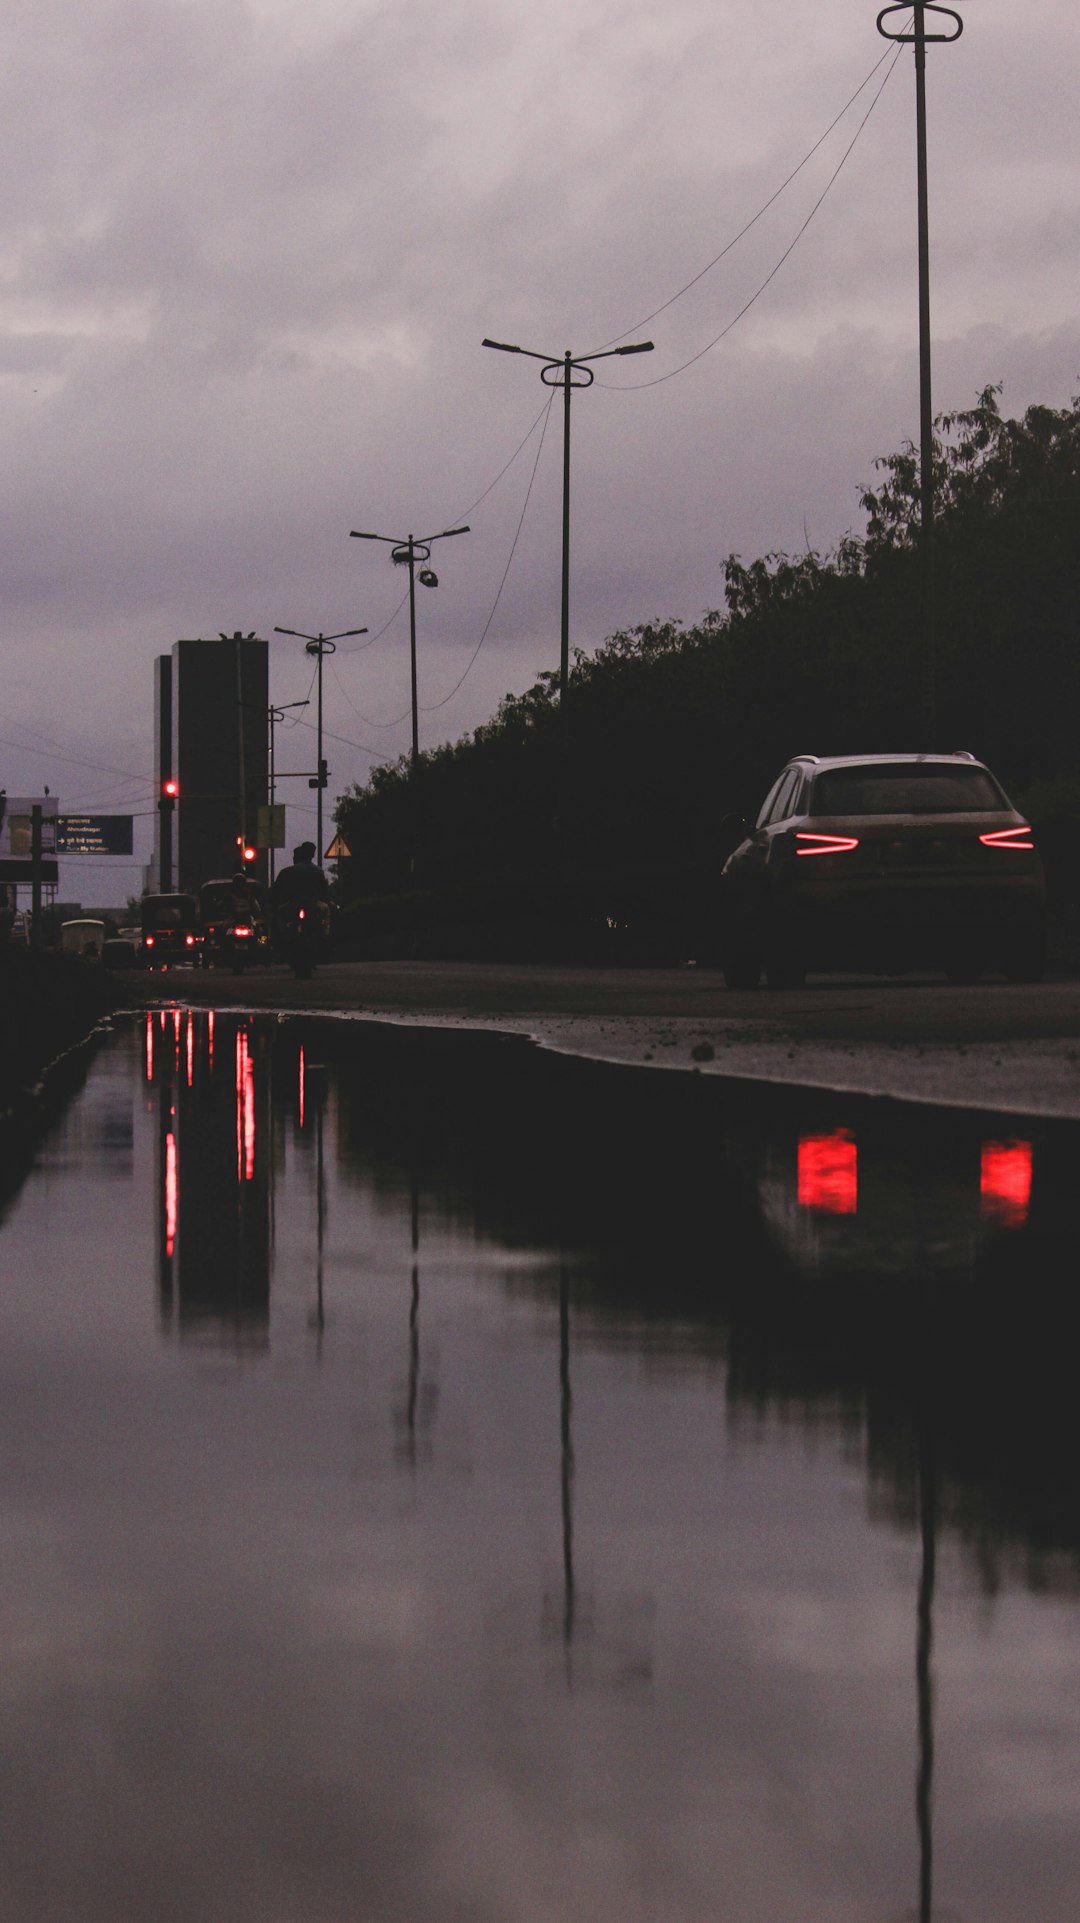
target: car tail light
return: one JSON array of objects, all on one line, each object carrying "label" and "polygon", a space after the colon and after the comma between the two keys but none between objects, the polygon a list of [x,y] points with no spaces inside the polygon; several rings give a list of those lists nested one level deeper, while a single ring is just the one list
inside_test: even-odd
[{"label": "car tail light", "polygon": [[848,853],[857,848],[859,844],[857,837],[796,831],[796,854],[801,856]]},{"label": "car tail light", "polygon": [[185,938],[185,944],[190,947],[195,945],[195,938],[194,934],[188,933]]},{"label": "car tail light", "polygon": [[247,925],[236,925],[234,928],[234,935],[238,937],[250,937],[252,933],[252,928]]},{"label": "car tail light", "polygon": [[982,844],[990,848],[1005,849],[1034,850],[1031,826],[1026,825],[981,834],[979,838]]},{"label": "car tail light", "polygon": [[152,948],[155,944],[155,937],[151,934],[147,934],[145,937],[145,947]]},{"label": "car tail light", "polygon": [[301,907],[298,912],[298,920],[303,921],[306,915],[306,911]]}]

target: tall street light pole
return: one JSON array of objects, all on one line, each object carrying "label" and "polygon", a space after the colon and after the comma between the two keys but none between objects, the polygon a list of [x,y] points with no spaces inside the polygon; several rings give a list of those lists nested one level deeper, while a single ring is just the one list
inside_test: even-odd
[{"label": "tall street light pole", "polygon": [[[886,39],[915,46],[918,231],[920,396],[920,533],[923,629],[923,677],[928,749],[937,746],[936,625],[934,546],[933,410],[932,405],[927,144],[926,137],[926,45],[933,42],[950,43],[961,37],[964,21],[951,7],[936,4],[936,0],[905,0],[885,6],[877,16],[877,29]],[[890,16],[915,13],[910,32],[897,32],[886,24]],[[952,24],[946,31],[926,32],[926,13],[942,17]]]},{"label": "tall street light pole", "polygon": [[398,565],[407,565],[409,573],[411,707],[411,750],[410,779],[412,822],[412,846],[409,869],[415,871],[417,830],[417,789],[419,754],[417,658],[415,593],[416,581],[432,589],[438,585],[438,577],[428,565],[432,545],[435,541],[470,532],[469,525],[464,525],[420,538],[410,534],[404,537],[393,537],[370,532],[351,530],[350,537],[390,544],[392,561]]},{"label": "tall street light pole", "polygon": [[560,673],[560,786],[562,790],[559,807],[560,820],[564,816],[568,755],[567,693],[569,671],[570,458],[570,404],[572,387],[586,388],[592,385],[595,377],[590,364],[601,359],[653,351],[654,344],[650,341],[626,345],[576,357],[568,350],[556,357],[485,337],[483,347],[536,359],[541,362],[540,378],[546,386],[563,388],[563,473]]},{"label": "tall street light pole", "polygon": [[309,785],[317,789],[317,865],[321,866],[323,858],[323,793],[327,785],[328,775],[323,755],[323,657],[336,651],[335,644],[339,639],[362,635],[368,632],[366,627],[356,630],[341,631],[331,636],[321,634],[311,635],[275,626],[276,633],[305,640],[305,652],[317,659],[317,771],[314,778],[309,778]]}]

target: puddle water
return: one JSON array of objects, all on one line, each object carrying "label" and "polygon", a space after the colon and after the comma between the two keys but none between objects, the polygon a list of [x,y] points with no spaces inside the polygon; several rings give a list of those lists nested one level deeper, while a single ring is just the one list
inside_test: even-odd
[{"label": "puddle water", "polygon": [[1080,1130],[724,1086],[543,1056],[518,1039],[156,1010],[106,1042],[0,1225],[0,1506],[5,1540],[0,1909],[16,1923],[420,1923],[598,1923],[899,1923],[1063,1923],[1080,1905],[1074,1814],[1080,1795],[1080,1517],[1071,1318]]}]

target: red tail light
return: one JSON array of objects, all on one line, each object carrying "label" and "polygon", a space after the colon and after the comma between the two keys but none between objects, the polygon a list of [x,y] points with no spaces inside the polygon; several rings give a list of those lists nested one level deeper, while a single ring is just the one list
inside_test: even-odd
[{"label": "red tail light", "polygon": [[251,927],[247,925],[238,925],[234,927],[234,935],[238,937],[250,937],[253,931]]},{"label": "red tail light", "polygon": [[980,842],[987,847],[1005,849],[1034,850],[1031,828],[1028,824],[1007,829],[985,833],[979,836]]},{"label": "red tail light", "polygon": [[298,912],[298,919],[302,922],[305,918],[306,911],[301,907]]},{"label": "red tail light", "polygon": [[155,944],[155,937],[151,934],[147,934],[145,937],[145,946],[149,948],[153,947]]},{"label": "red tail light", "polygon": [[185,942],[187,946],[194,946],[196,938],[195,938],[194,934],[188,933],[185,938]]},{"label": "red tail light", "polygon": [[797,831],[795,836],[796,844],[796,854],[800,856],[848,853],[859,846],[858,838],[835,834],[826,834]]}]

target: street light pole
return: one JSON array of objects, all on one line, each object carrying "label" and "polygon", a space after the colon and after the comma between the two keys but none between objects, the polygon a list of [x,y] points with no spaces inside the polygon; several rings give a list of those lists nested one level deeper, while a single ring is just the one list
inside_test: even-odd
[{"label": "street light pole", "polygon": [[[931,42],[952,43],[960,37],[964,25],[962,17],[949,6],[936,4],[936,0],[907,0],[885,6],[877,16],[877,29],[884,38],[915,46],[920,390],[920,535],[923,624],[923,676],[928,748],[936,746],[937,720],[934,536],[933,413],[932,404],[927,141],[926,136],[926,45]],[[896,32],[884,24],[890,15],[915,13],[911,32]],[[952,31],[926,32],[926,12],[945,17],[952,25]]]},{"label": "street light pole", "polygon": [[431,547],[435,541],[469,532],[469,525],[464,525],[420,538],[410,533],[404,537],[384,535],[351,529],[349,537],[390,544],[392,561],[398,565],[407,565],[409,573],[411,714],[411,746],[410,779],[412,822],[412,846],[409,869],[415,872],[417,831],[417,794],[419,750],[417,657],[415,587],[417,578],[426,587],[438,586],[438,576],[426,565],[430,559]]},{"label": "street light pole", "polygon": [[[268,710],[269,730],[269,799],[271,811],[275,804],[276,793],[274,732],[276,723],[284,721],[286,711],[309,705],[308,699],[279,705],[271,705]],[[272,843],[268,851],[269,881],[272,888],[275,877],[275,848]]]},{"label": "street light pole", "polygon": [[317,789],[317,865],[321,866],[323,858],[323,793],[329,778],[323,755],[323,657],[334,652],[337,640],[361,635],[368,632],[366,627],[356,630],[341,631],[331,636],[322,634],[310,635],[276,626],[274,632],[304,640],[306,653],[317,659],[317,771],[314,778],[309,778],[309,784]]},{"label": "street light pole", "polygon": [[540,377],[545,386],[563,388],[563,465],[561,610],[559,699],[560,703],[560,819],[564,817],[568,754],[568,730],[567,697],[569,669],[570,493],[570,405],[572,387],[587,388],[593,384],[595,377],[590,364],[601,359],[653,351],[654,345],[651,341],[629,344],[577,357],[568,350],[556,357],[485,337],[483,347],[536,359],[542,362]]}]

